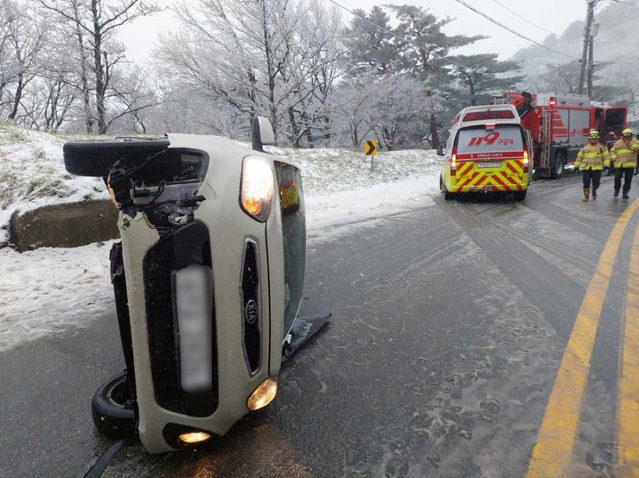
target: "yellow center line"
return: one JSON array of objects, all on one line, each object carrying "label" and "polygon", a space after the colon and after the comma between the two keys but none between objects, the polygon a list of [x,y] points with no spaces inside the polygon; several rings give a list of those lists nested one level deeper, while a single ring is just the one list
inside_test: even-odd
[{"label": "yellow center line", "polygon": [[625,465],[627,469],[622,470],[623,476],[639,476],[639,226],[636,231],[632,249],[628,278],[625,312],[625,322],[623,327],[621,361],[620,366],[619,394],[617,424],[618,442],[618,459],[620,464]]},{"label": "yellow center line", "polygon": [[639,206],[639,200],[635,200],[623,213],[614,227],[605,246],[575,322],[556,378],[532,454],[526,478],[548,478],[560,475],[570,461],[579,417],[582,398],[588,374],[593,346],[603,305],[622,238],[627,225],[633,214]]}]

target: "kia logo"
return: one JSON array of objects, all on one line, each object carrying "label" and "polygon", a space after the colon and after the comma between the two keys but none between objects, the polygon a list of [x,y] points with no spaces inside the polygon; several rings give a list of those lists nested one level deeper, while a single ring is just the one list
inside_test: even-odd
[{"label": "kia logo", "polygon": [[246,303],[245,310],[245,319],[248,324],[252,325],[256,322],[257,318],[257,305],[255,301],[254,300],[250,300]]}]

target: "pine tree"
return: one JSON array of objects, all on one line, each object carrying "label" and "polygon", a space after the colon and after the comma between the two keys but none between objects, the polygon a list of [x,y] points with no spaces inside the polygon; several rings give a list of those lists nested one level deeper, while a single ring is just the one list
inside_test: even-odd
[{"label": "pine tree", "polygon": [[518,64],[513,61],[498,61],[498,54],[477,54],[475,55],[459,55],[452,58],[455,62],[453,66],[453,75],[467,91],[468,101],[472,106],[490,101],[489,93],[508,90],[524,80],[524,76],[506,76],[506,74],[519,70]]},{"label": "pine tree", "polygon": [[347,49],[346,61],[349,67],[349,76],[358,76],[373,71],[381,75],[395,73],[398,69],[398,48],[395,41],[395,36],[392,32],[389,15],[379,6],[374,6],[369,14],[360,9],[354,10],[355,16],[344,32],[344,42]]}]

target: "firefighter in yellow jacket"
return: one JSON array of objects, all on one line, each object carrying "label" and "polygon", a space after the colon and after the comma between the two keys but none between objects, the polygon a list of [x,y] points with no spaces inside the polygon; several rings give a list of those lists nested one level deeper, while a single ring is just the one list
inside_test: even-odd
[{"label": "firefighter in yellow jacket", "polygon": [[639,151],[639,143],[635,142],[633,137],[633,133],[631,129],[625,129],[622,133],[622,138],[614,144],[610,151],[610,154],[616,169],[614,187],[615,189],[614,196],[618,197],[621,187],[623,177],[623,198],[628,199],[634,172],[637,162],[637,154]]},{"label": "firefighter in yellow jacket", "polygon": [[583,201],[586,202],[589,200],[591,182],[592,184],[592,192],[593,200],[597,200],[597,194],[603,169],[610,166],[608,149],[600,143],[600,136],[599,132],[595,130],[591,130],[589,137],[589,144],[585,145],[580,151],[574,164],[574,168],[582,171],[583,175],[584,196]]}]

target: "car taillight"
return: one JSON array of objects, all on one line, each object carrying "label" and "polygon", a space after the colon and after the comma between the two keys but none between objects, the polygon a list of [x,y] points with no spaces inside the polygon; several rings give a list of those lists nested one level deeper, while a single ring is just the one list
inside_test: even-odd
[{"label": "car taillight", "polygon": [[530,165],[529,154],[528,150],[524,150],[523,153],[523,169],[524,173],[528,173],[529,171]]},{"label": "car taillight", "polygon": [[456,151],[457,151],[456,147],[454,147],[450,158],[450,171],[452,175],[456,174],[457,162],[457,155]]}]

